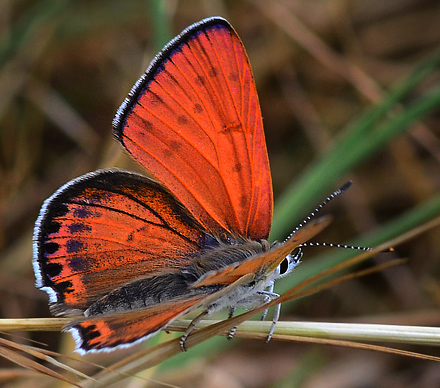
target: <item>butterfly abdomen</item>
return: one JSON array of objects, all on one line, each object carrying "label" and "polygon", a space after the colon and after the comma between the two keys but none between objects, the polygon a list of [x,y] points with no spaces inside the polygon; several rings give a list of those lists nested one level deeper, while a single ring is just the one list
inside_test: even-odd
[{"label": "butterfly abdomen", "polygon": [[85,316],[90,316],[108,313],[122,312],[124,311],[141,309],[156,305],[159,303],[166,302],[174,299],[191,295],[198,293],[188,287],[189,282],[183,274],[174,271],[159,275],[146,277],[127,284],[113,291],[104,297],[92,304],[85,312]]}]

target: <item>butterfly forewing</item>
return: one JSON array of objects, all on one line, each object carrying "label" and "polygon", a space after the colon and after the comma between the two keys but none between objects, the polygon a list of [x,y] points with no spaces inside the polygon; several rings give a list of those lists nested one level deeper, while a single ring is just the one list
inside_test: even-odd
[{"label": "butterfly forewing", "polygon": [[155,59],[147,71],[137,83],[119,110],[114,122],[115,135],[135,158],[170,190],[208,231],[220,235],[233,235],[258,239],[267,238],[270,229],[272,213],[272,190],[269,166],[258,99],[250,65],[244,48],[235,31],[223,18],[213,18],[191,26],[169,44]]},{"label": "butterfly forewing", "polygon": [[203,243],[204,234],[200,225],[194,219],[166,189],[151,179],[120,170],[113,169],[94,172],[78,178],[64,186],[48,199],[43,207],[37,223],[35,238],[35,258],[34,265],[37,276],[37,285],[47,290],[51,296],[51,301],[56,312],[64,312],[74,309],[83,310],[104,294],[127,282],[146,275],[179,268],[187,264],[189,260],[188,254],[200,250]]}]

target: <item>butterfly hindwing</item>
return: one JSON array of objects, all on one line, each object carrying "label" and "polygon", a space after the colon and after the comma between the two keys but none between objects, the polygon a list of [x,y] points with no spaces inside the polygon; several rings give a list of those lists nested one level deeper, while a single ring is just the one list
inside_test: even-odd
[{"label": "butterfly hindwing", "polygon": [[72,332],[79,352],[107,350],[112,350],[118,346],[131,345],[135,342],[145,339],[152,336],[162,329],[168,324],[198,304],[204,299],[203,294],[162,303],[148,308],[128,311],[123,313],[99,315],[80,319],[73,321],[64,329]]},{"label": "butterfly hindwing", "polygon": [[190,254],[201,249],[204,237],[201,226],[165,188],[151,179],[121,170],[111,169],[89,173],[70,182],[61,188],[45,202],[36,225],[34,239],[34,267],[37,279],[37,286],[44,289],[49,293],[53,310],[58,313],[64,313],[76,309],[83,310],[100,297],[121,285],[138,277],[182,267],[188,263]]},{"label": "butterfly hindwing", "polygon": [[119,109],[113,124],[115,136],[134,157],[172,192],[207,230],[218,235],[237,235],[258,240],[268,237],[271,224],[273,202],[271,180],[260,109],[251,68],[241,40],[227,21],[221,18],[210,18],[193,25],[169,43],[155,59],[133,88],[129,96]]}]

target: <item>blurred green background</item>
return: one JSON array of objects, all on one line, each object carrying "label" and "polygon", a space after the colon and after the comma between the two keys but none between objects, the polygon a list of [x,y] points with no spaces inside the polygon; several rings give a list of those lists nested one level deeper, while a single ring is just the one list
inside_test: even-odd
[{"label": "blurred green background", "polygon": [[[433,0],[381,0],[173,1],[0,1],[0,306],[2,318],[39,317],[50,316],[46,294],[35,289],[31,264],[33,226],[43,201],[64,183],[77,176],[98,168],[117,166],[141,171],[112,139],[111,120],[126,94],[164,44],[187,26],[203,18],[218,15],[227,18],[243,40],[254,71],[263,116],[274,187],[276,207],[272,238],[283,239],[302,217],[333,190],[350,178],[354,187],[323,211],[334,216],[334,223],[317,240],[336,243],[373,234],[363,242],[374,244],[440,214],[440,151],[439,92],[440,4]],[[436,387],[440,385],[440,367],[434,363],[363,351],[296,344],[242,340],[220,341],[177,357],[173,366],[156,373],[155,379],[182,387]],[[380,254],[377,263],[392,257],[409,258],[406,265],[342,285],[303,300],[293,308],[283,307],[282,319],[392,323],[439,326],[440,322],[440,230],[434,229],[396,248],[395,254]],[[49,387],[53,379],[21,375],[16,366],[1,360],[0,385],[15,387],[33,383]],[[48,343],[51,349],[71,353],[71,337],[50,333],[25,333],[14,341],[28,343],[28,338]],[[290,284],[332,261],[313,258],[329,251],[312,248],[305,250],[304,265],[286,282]]]}]

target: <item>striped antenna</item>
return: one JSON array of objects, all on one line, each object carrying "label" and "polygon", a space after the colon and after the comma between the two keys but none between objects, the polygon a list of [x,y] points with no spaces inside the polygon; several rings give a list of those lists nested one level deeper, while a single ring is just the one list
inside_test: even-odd
[{"label": "striped antenna", "polygon": [[339,248],[356,250],[369,251],[373,249],[371,247],[353,246],[354,245],[339,244],[320,242],[308,242],[301,244],[300,247],[310,247],[317,246],[328,247]]},{"label": "striped antenna", "polygon": [[344,192],[352,185],[352,181],[348,181],[338,189],[336,190],[330,195],[318,206],[300,223],[298,225],[288,237],[285,241],[289,240],[294,234],[298,232],[298,230],[302,228],[326,205],[332,200],[340,195]]},{"label": "striped antenna", "polygon": [[[294,230],[286,240],[286,241],[290,238],[300,229],[306,224],[326,205],[332,200],[344,192],[352,185],[352,181],[348,181],[338,189],[331,194],[304,219]],[[338,248],[368,251],[373,249],[370,247],[365,247],[357,246],[342,244],[326,243],[320,242],[307,242],[300,245],[299,244],[299,248],[304,247],[320,246]]]}]

